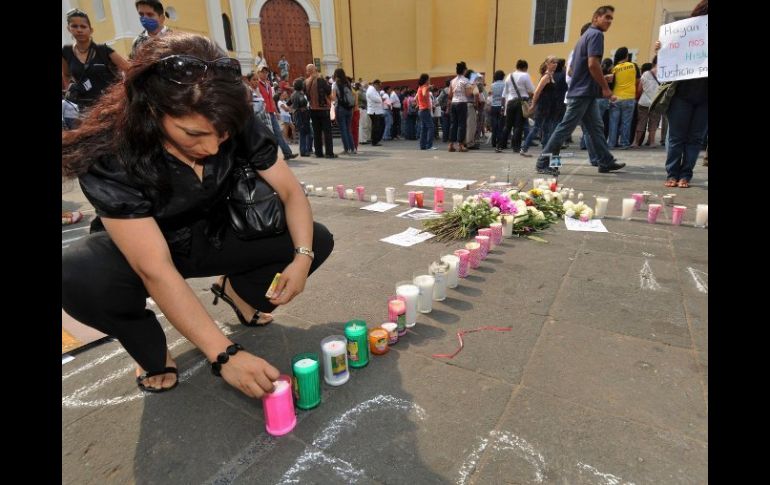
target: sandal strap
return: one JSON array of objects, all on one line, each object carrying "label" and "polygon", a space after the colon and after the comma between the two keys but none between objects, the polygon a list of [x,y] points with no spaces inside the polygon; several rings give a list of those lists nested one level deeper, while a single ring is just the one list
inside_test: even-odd
[{"label": "sandal strap", "polygon": [[163,370],[151,372],[147,372],[142,375],[137,377],[137,382],[141,382],[147,378],[165,374],[168,373],[172,373],[178,376],[178,369],[175,367],[165,367]]}]

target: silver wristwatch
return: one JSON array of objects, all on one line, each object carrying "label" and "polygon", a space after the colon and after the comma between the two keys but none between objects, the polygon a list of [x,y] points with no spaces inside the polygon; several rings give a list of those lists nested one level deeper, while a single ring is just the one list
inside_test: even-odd
[{"label": "silver wristwatch", "polygon": [[314,253],[311,249],[304,247],[296,247],[294,250],[296,254],[302,254],[308,256],[313,260],[314,258]]}]

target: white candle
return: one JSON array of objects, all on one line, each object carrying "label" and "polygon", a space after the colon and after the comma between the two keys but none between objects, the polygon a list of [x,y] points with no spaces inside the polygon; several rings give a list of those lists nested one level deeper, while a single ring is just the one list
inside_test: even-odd
[{"label": "white candle", "polygon": [[449,254],[441,257],[441,261],[449,265],[449,270],[447,276],[447,288],[457,288],[459,281],[459,265],[460,259],[457,255]]},{"label": "white candle", "polygon": [[708,222],[708,204],[697,204],[696,209],[695,227],[706,227]]},{"label": "white candle", "polygon": [[605,216],[608,204],[608,197],[597,197],[596,200],[595,215],[593,216],[597,219],[601,219]]},{"label": "white candle", "polygon": [[630,220],[633,211],[636,203],[636,200],[632,198],[624,198],[622,201],[622,214],[621,219],[626,220]]},{"label": "white candle", "polygon": [[306,191],[308,195],[310,195],[314,194],[315,190],[315,186],[311,184],[307,184],[309,185],[306,185]]},{"label": "white candle", "polygon": [[514,221],[514,215],[505,215],[502,217],[503,223],[503,237],[512,237],[512,229]]},{"label": "white candle", "polygon": [[323,188],[321,187],[316,187],[315,190],[315,195],[318,196],[323,196]]},{"label": "white candle", "polygon": [[540,186],[544,181],[544,179],[540,178],[534,178],[533,181],[533,188],[536,188]]},{"label": "white candle", "polygon": [[577,197],[578,201],[582,201],[584,197],[584,194],[581,192],[577,194]]},{"label": "white candle", "polygon": [[278,380],[273,382],[274,386],[274,390],[272,394],[273,395],[277,395],[279,394],[289,387],[289,383],[285,380],[281,379]]},{"label": "white candle", "polygon": [[446,299],[446,292],[449,268],[448,264],[441,261],[435,261],[430,264],[429,269],[430,274],[434,277],[433,298],[436,301],[442,301]]},{"label": "white candle", "polygon": [[330,186],[327,186],[326,189],[327,192],[330,197],[334,197],[335,193],[335,191],[334,187]]},{"label": "white candle", "polygon": [[575,196],[575,194],[574,189],[570,189],[568,193],[568,198],[569,200],[573,200]]},{"label": "white candle", "polygon": [[389,203],[395,203],[395,188],[393,187],[386,187],[385,192],[386,190],[386,202]]},{"label": "white candle", "polygon": [[339,335],[334,335],[324,338],[321,342],[321,346],[323,358],[324,379],[327,384],[334,386],[338,386],[343,384],[348,381],[350,374],[348,370],[347,348],[346,337]]},{"label": "white candle", "polygon": [[370,197],[370,201],[374,203],[375,201],[376,203],[378,199],[377,195],[371,195]]},{"label": "white candle", "polygon": [[460,208],[462,206],[464,199],[462,195],[460,194],[454,194],[452,195],[453,205],[453,210]]},{"label": "white candle", "polygon": [[435,281],[434,277],[430,275],[421,275],[414,278],[414,284],[419,288],[418,305],[418,310],[422,313],[429,313],[432,309],[433,288]]},{"label": "white candle", "polygon": [[352,200],[355,198],[355,191],[352,189],[346,189],[345,192],[346,198]]},{"label": "white candle", "polygon": [[419,289],[416,285],[409,283],[405,283],[403,284],[399,284],[396,288],[396,295],[404,298],[406,306],[406,311],[405,315],[406,323],[406,327],[409,328],[413,327],[416,323],[418,304]]}]

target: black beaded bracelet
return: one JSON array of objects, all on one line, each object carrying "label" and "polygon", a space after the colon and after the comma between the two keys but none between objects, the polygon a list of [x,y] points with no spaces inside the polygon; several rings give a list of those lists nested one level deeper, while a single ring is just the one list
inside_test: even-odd
[{"label": "black beaded bracelet", "polygon": [[226,351],[218,354],[216,362],[211,362],[211,368],[212,374],[216,376],[221,377],[221,366],[229,361],[230,356],[235,355],[239,351],[244,349],[240,344],[235,343],[227,347]]}]

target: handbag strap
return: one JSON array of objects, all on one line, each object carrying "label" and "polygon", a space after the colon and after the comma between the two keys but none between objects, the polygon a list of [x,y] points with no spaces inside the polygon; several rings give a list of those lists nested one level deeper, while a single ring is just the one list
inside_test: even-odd
[{"label": "handbag strap", "polygon": [[511,73],[510,77],[511,79],[511,81],[519,99],[519,100],[523,102],[524,100],[521,96],[517,86],[516,84],[515,77],[512,75],[515,73]]}]

